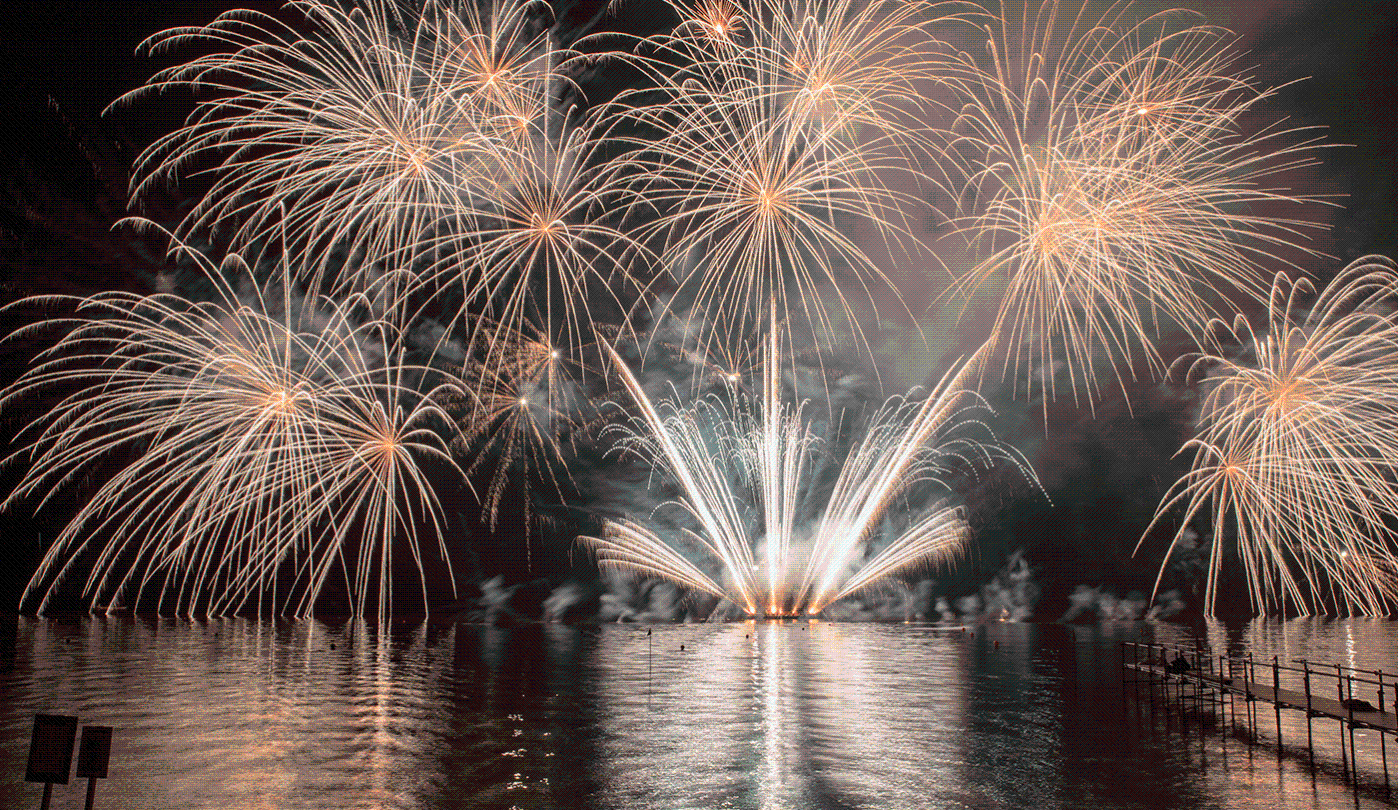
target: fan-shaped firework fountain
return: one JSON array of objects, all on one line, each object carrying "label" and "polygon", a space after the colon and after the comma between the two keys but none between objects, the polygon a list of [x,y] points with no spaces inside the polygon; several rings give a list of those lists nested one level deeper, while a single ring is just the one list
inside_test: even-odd
[{"label": "fan-shaped firework fountain", "polygon": [[[828,604],[904,571],[950,557],[963,545],[969,531],[959,509],[940,505],[928,509],[900,533],[879,538],[877,523],[899,494],[942,472],[950,459],[986,463],[994,456],[1015,457],[965,434],[949,438],[944,433],[978,399],[963,383],[977,369],[977,358],[958,364],[920,400],[890,400],[875,415],[860,442],[850,451],[825,503],[812,503],[807,467],[818,438],[803,417],[803,406],[790,407],[781,402],[779,336],[774,329],[769,336],[759,401],[734,405],[705,400],[684,408],[672,402],[654,403],[618,355],[615,360],[626,388],[642,409],[642,423],[630,441],[658,462],[680,488],[679,504],[701,528],[687,534],[689,549],[668,541],[636,521],[608,521],[601,538],[584,538],[603,562],[665,578],[734,602],[749,615],[779,616],[820,613]],[[752,494],[761,506],[760,529],[745,513]],[[699,554],[703,563],[695,564],[685,551]],[[804,542],[797,535],[803,527],[810,531]]]}]

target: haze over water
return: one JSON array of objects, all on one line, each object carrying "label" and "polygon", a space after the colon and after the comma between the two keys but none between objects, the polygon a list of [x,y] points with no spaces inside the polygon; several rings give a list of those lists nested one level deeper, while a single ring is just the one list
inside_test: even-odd
[{"label": "haze over water", "polygon": [[[1261,746],[1191,720],[1187,732],[1121,695],[1120,640],[1194,641],[1187,626],[1135,623],[1082,626],[999,624],[968,628],[833,623],[671,626],[533,627],[509,629],[445,623],[395,625],[384,635],[353,624],[97,619],[8,621],[0,634],[0,806],[37,806],[41,786],[21,782],[33,713],[77,714],[81,722],[115,726],[111,778],[99,783],[96,806],[136,808],[785,808],[1279,808],[1384,807],[1377,736],[1356,734],[1366,786],[1357,797],[1342,780],[1335,722],[1315,723],[1322,770],[1313,777],[1304,754],[1305,724],[1298,712],[1282,718],[1287,748],[1279,766],[1271,710],[1259,711]],[[1398,671],[1398,623],[1370,620],[1296,620],[1201,628],[1213,647]],[[82,807],[84,780],[55,788],[54,810]]]}]

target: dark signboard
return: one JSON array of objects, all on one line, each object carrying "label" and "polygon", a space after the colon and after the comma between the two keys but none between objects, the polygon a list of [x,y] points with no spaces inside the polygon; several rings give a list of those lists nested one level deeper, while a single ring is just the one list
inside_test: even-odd
[{"label": "dark signboard", "polygon": [[26,772],[26,781],[64,784],[68,783],[77,725],[77,717],[40,714],[35,714]]},{"label": "dark signboard", "polygon": [[104,726],[84,726],[80,738],[76,771],[76,776],[80,778],[106,778],[108,774],[108,766],[111,746],[112,728]]}]

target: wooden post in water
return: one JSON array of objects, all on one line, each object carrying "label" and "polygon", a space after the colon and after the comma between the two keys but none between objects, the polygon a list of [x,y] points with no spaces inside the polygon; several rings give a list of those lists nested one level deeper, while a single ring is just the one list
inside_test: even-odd
[{"label": "wooden post in water", "polygon": [[1217,724],[1222,734],[1223,729],[1222,724],[1224,708],[1225,694],[1223,682],[1224,673],[1222,663],[1222,656],[1220,656],[1217,670],[1214,669],[1213,657],[1211,653],[1210,658],[1210,669],[1211,673],[1215,678],[1218,684],[1217,699]]},{"label": "wooden post in water", "polygon": [[1148,713],[1151,725],[1152,734],[1155,729],[1155,716],[1154,712],[1155,696],[1154,673],[1154,664],[1151,654],[1151,649],[1149,645],[1145,645],[1146,659],[1146,666],[1145,670],[1147,687],[1148,702]]},{"label": "wooden post in water", "polygon": [[[1381,756],[1384,773],[1386,795],[1391,795],[1391,787],[1386,758],[1386,741],[1384,729],[1380,728],[1379,735],[1381,746]],[[1378,687],[1379,711],[1381,715],[1386,712],[1385,704],[1384,689],[1383,672],[1380,668],[1377,672],[1378,680]]]},{"label": "wooden post in water", "polygon": [[1312,709],[1312,700],[1310,684],[1310,675],[1308,663],[1305,659],[1302,659],[1303,667],[1306,703],[1307,741],[1311,767],[1314,775],[1315,760],[1314,754],[1312,724],[1313,720]]},{"label": "wooden post in water", "polygon": [[[1185,690],[1185,674],[1188,670],[1186,669],[1176,674],[1178,679],[1176,689],[1178,697],[1182,733],[1187,733],[1187,716],[1186,712],[1187,704],[1187,700]],[[1177,658],[1183,660],[1184,658],[1182,650],[1176,648]]]},{"label": "wooden post in water", "polygon": [[[1342,768],[1347,780],[1349,776],[1349,763],[1346,752],[1345,743],[1345,723],[1342,717],[1339,721],[1340,740],[1342,752]],[[1338,698],[1342,706],[1345,699],[1343,677],[1340,665],[1336,663],[1335,667],[1337,682],[1337,690]]]},{"label": "wooden post in water", "polygon": [[[1236,721],[1236,711],[1235,692],[1230,688],[1229,695],[1230,717],[1230,730],[1235,736],[1237,732]],[[1228,672],[1230,682],[1230,686],[1236,682],[1234,660],[1230,656],[1227,660]]]},{"label": "wooden post in water", "polygon": [[[1256,737],[1259,729],[1258,706],[1258,696],[1254,694],[1250,704],[1252,709],[1250,719],[1252,735]],[[1250,684],[1261,684],[1256,675],[1256,665],[1255,660],[1249,655]]]},{"label": "wooden post in water", "polygon": [[[1156,707],[1157,691],[1157,684],[1158,682],[1163,690],[1164,684],[1163,680],[1158,681],[1155,677],[1156,673],[1154,659],[1152,658],[1154,645],[1147,646],[1147,657],[1151,667],[1150,684],[1151,714],[1152,728],[1154,731],[1156,717],[1154,711]],[[1166,713],[1166,719],[1168,723],[1168,713]]]},{"label": "wooden post in water", "polygon": [[1160,681],[1162,704],[1162,716],[1166,724],[1166,728],[1169,729],[1172,721],[1173,709],[1170,703],[1170,693],[1173,689],[1170,675],[1168,669],[1168,652],[1162,644],[1160,650],[1162,669]]},{"label": "wooden post in water", "polygon": [[1255,697],[1251,691],[1251,687],[1253,683],[1253,661],[1250,654],[1243,663],[1245,686],[1245,708],[1248,719],[1248,737],[1249,747],[1254,741],[1256,723],[1254,711]]},{"label": "wooden post in water", "polygon": [[[1232,693],[1225,681],[1227,677],[1225,674],[1225,667],[1226,657],[1220,654],[1219,659],[1217,672],[1220,683],[1219,700],[1219,713],[1224,716],[1227,710],[1225,706],[1225,699],[1231,704]],[[1223,721],[1225,718],[1221,716],[1219,726],[1221,736],[1226,733],[1225,726]]]},{"label": "wooden post in water", "polygon": [[1282,750],[1283,738],[1280,723],[1280,712],[1281,704],[1279,698],[1279,657],[1274,654],[1273,667],[1273,684],[1274,690],[1273,697],[1273,701],[1277,734],[1278,756],[1279,762],[1282,755]]},{"label": "wooden post in water", "polygon": [[1349,717],[1348,728],[1349,744],[1351,759],[1352,771],[1356,788],[1358,787],[1358,772],[1357,751],[1354,738],[1353,675],[1346,675],[1347,687],[1346,691],[1348,701],[1345,705]]},{"label": "wooden post in water", "polygon": [[[1141,722],[1140,701],[1140,696],[1139,692],[1141,669],[1139,665],[1139,644],[1134,642],[1123,642],[1123,645],[1130,644],[1133,652],[1132,697],[1136,720],[1138,724]],[[1123,663],[1124,657],[1125,646],[1122,649]]]}]

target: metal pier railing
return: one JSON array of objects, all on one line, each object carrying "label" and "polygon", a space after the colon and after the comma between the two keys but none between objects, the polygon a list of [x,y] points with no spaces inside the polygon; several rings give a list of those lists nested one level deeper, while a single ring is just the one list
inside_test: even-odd
[{"label": "metal pier railing", "polygon": [[1122,642],[1123,684],[1134,684],[1137,696],[1144,684],[1153,710],[1159,699],[1177,705],[1183,721],[1191,708],[1201,715],[1207,705],[1236,733],[1242,713],[1250,745],[1259,727],[1258,706],[1272,706],[1279,758],[1283,747],[1282,709],[1304,712],[1306,720],[1306,744],[1311,766],[1315,768],[1315,720],[1333,720],[1339,723],[1341,763],[1345,779],[1359,787],[1354,731],[1359,728],[1379,731],[1379,750],[1385,790],[1391,799],[1392,794],[1387,755],[1387,736],[1398,736],[1398,680],[1393,674],[1332,664],[1320,664],[1302,659],[1283,663],[1277,657],[1259,662],[1252,657],[1216,655],[1202,645],[1193,648],[1152,643]]}]

